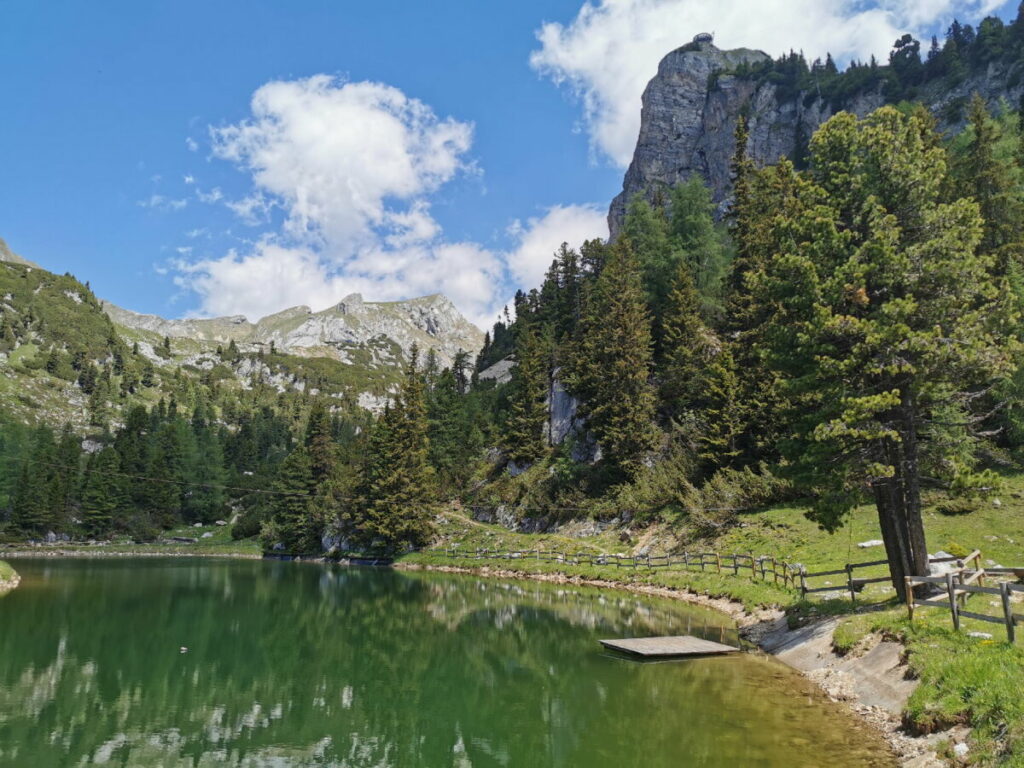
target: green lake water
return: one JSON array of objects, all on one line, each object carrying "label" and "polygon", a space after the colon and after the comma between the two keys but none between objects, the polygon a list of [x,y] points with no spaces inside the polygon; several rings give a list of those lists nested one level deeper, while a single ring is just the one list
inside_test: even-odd
[{"label": "green lake water", "polygon": [[683,604],[618,592],[450,575],[259,561],[140,558],[80,560],[16,560],[23,583],[0,601],[0,766],[27,768],[96,765],[136,767],[290,766],[579,766],[583,768],[646,766],[830,766],[893,766],[880,739],[781,664],[756,654],[644,664],[607,654],[597,638],[689,633],[736,644],[736,631],[724,616]]}]

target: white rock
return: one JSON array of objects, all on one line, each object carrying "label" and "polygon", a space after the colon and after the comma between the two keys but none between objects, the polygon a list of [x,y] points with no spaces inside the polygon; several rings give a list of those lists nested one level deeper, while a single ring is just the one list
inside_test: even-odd
[{"label": "white rock", "polygon": [[953,752],[957,757],[961,758],[965,757],[969,753],[969,749],[968,745],[964,742],[959,742],[953,746]]},{"label": "white rock", "polygon": [[213,533],[211,532],[204,532],[201,537],[202,538],[204,539],[213,537]]},{"label": "white rock", "polygon": [[992,639],[993,635],[989,633],[977,631],[973,631],[968,633],[969,637],[980,639]]},{"label": "white rock", "polygon": [[884,541],[875,539],[877,540],[870,540],[863,542],[858,543],[857,547],[863,548],[867,548],[879,546],[884,544]]}]

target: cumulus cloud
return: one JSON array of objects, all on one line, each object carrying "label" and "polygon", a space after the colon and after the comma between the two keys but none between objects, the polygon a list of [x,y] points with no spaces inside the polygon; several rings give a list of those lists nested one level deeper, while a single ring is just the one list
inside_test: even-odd
[{"label": "cumulus cloud", "polygon": [[320,75],[305,79],[267,83],[253,94],[250,119],[211,130],[213,156],[231,162],[251,179],[251,190],[239,199],[226,199],[219,189],[195,194],[205,202],[222,204],[250,226],[265,225],[281,213],[281,227],[264,231],[249,248],[194,262],[184,257],[175,264],[177,284],[199,295],[199,315],[244,315],[254,320],[298,303],[322,310],[355,291],[371,300],[396,300],[438,292],[446,294],[474,323],[489,324],[509,294],[510,278],[530,288],[539,279],[561,241],[573,244],[607,233],[602,214],[593,206],[556,206],[510,231],[514,247],[505,251],[470,242],[449,242],[431,211],[432,195],[460,174],[476,172],[468,158],[474,127],[469,123],[437,116],[427,105],[388,85],[368,82],[351,83]]},{"label": "cumulus cloud", "polygon": [[536,32],[540,47],[529,58],[533,68],[571,91],[580,100],[593,149],[623,168],[629,163],[639,130],[640,96],[662,57],[700,32],[715,32],[717,45],[723,48],[753,47],[777,56],[791,49],[802,50],[810,59],[831,52],[839,61],[875,55],[884,60],[896,38],[908,31],[919,33],[934,23],[950,21],[954,15],[971,19],[994,11],[1004,0],[885,0],[871,7],[860,0],[727,0],[599,0],[585,3],[571,23],[546,23]]},{"label": "cumulus cloud", "polygon": [[557,205],[548,209],[543,216],[529,219],[525,225],[519,220],[515,220],[508,231],[517,239],[517,246],[507,256],[508,269],[519,286],[538,286],[552,262],[554,254],[563,242],[576,249],[586,240],[607,237],[606,211],[595,205]]},{"label": "cumulus cloud", "polygon": [[324,74],[302,80],[270,82],[258,89],[251,100],[252,119],[213,130],[213,155],[231,161],[250,173],[258,192],[279,201],[286,213],[285,231],[295,238],[319,238],[336,248],[357,247],[373,239],[377,227],[401,228],[405,216],[421,205],[420,201],[466,166],[464,155],[471,145],[473,125],[450,118],[440,120],[428,106],[391,86],[370,82],[340,82]]}]

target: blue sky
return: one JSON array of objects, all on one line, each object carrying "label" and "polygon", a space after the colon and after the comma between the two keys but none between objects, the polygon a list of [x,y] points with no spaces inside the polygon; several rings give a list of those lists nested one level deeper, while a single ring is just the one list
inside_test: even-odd
[{"label": "blue sky", "polygon": [[662,55],[700,31],[713,30],[722,46],[747,45],[778,53],[793,46],[813,55],[832,49],[842,59],[884,52],[900,30],[925,34],[955,15],[972,22],[988,11],[1011,17],[1016,4],[987,0],[927,0],[868,3],[851,0],[638,0],[476,2],[206,1],[84,3],[2,0],[0,6],[0,233],[14,250],[50,269],[87,279],[99,295],[130,309],[172,316],[245,313],[253,318],[300,302],[323,308],[352,290],[380,300],[444,291],[470,318],[483,323],[520,286],[533,286],[557,243],[604,235],[602,220],[608,202],[619,189],[638,123],[640,91]]}]

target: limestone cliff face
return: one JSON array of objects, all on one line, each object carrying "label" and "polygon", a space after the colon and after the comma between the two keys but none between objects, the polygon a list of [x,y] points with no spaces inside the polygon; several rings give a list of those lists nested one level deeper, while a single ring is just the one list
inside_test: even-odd
[{"label": "limestone cliff face", "polygon": [[[838,111],[845,110],[862,117],[888,102],[881,90],[860,93],[835,106],[811,91],[782,99],[775,84],[727,74],[743,61],[754,63],[768,59],[767,53],[746,49],[723,51],[708,42],[688,44],[666,55],[642,96],[641,127],[634,155],[624,179],[623,190],[612,202],[608,219],[612,238],[618,236],[628,203],[638,192],[651,200],[657,190],[675,185],[697,173],[705,179],[716,203],[723,204],[731,192],[729,164],[734,151],[734,133],[737,117],[745,112],[748,118],[750,155],[758,166],[773,164],[783,157],[793,157],[819,126]],[[976,90],[994,104],[1004,97],[1015,106],[1024,90],[1020,75],[1022,63],[1006,67],[991,65],[952,88],[942,81],[924,85],[917,97],[932,109],[943,131],[957,130],[963,126],[963,105]]]},{"label": "limestone cliff face", "polygon": [[441,366],[449,365],[459,349],[475,355],[483,344],[483,333],[462,316],[450,300],[440,294],[399,302],[365,302],[359,294],[352,294],[326,310],[315,312],[304,306],[290,308],[252,323],[242,316],[202,319],[169,320],[153,315],[138,314],[104,302],[104,309],[114,322],[124,327],[148,331],[172,338],[185,338],[202,342],[226,344],[233,340],[239,345],[268,348],[272,342],[278,351],[304,356],[326,356],[346,362],[362,362],[368,353],[380,364],[401,362],[382,359],[399,353],[407,356],[415,343],[423,353],[434,348]]}]

